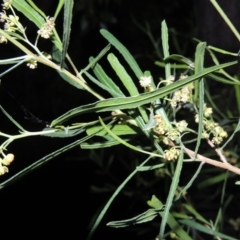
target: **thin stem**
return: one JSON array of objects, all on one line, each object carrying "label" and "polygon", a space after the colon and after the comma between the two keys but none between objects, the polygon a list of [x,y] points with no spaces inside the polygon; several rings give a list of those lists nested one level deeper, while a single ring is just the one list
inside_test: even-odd
[{"label": "thin stem", "polygon": [[[73,69],[76,75],[78,75],[78,71],[71,59],[69,55],[67,53],[66,57],[69,63]],[[85,80],[84,81],[86,84]]]},{"label": "thin stem", "polygon": [[214,0],[210,0],[210,1],[214,6],[215,8],[224,20],[229,27],[236,37],[237,37],[238,41],[240,41],[240,35],[239,33],[230,20],[221,8],[218,3]]}]

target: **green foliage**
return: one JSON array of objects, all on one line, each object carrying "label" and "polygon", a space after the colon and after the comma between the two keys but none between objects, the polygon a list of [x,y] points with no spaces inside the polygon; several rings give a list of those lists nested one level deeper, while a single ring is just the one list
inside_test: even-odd
[{"label": "green foliage", "polygon": [[[147,204],[150,208],[134,217],[125,220],[111,221],[107,225],[111,227],[120,228],[152,221],[158,216],[162,219],[159,225],[158,239],[165,239],[174,235],[176,239],[190,240],[194,239],[189,229],[225,239],[235,239],[220,232],[220,219],[224,217],[220,208],[215,224],[205,219],[193,206],[186,193],[200,174],[204,174],[202,168],[204,164],[209,164],[215,167],[217,174],[199,184],[199,190],[223,181],[222,196],[225,194],[227,180],[240,172],[237,164],[231,163],[229,149],[234,148],[231,144],[235,138],[235,134],[239,131],[240,120],[236,126],[232,124],[228,134],[221,124],[216,121],[220,118],[214,113],[213,109],[222,116],[226,116],[217,106],[207,90],[207,82],[208,78],[234,86],[239,110],[239,79],[226,73],[225,68],[237,64],[238,60],[220,64],[213,51],[231,55],[236,57],[239,55],[209,46],[204,42],[199,42],[196,47],[194,62],[185,57],[178,54],[169,54],[169,40],[167,23],[163,21],[161,26],[162,50],[157,51],[163,53],[163,58],[155,64],[165,69],[165,77],[159,81],[152,77],[150,71],[141,70],[135,59],[122,43],[106,30],[100,30],[101,35],[108,41],[107,47],[100,52],[98,56],[89,58],[89,63],[83,70],[78,70],[67,53],[70,39],[73,5],[73,1],[60,1],[55,12],[54,18],[49,18],[31,1],[15,0],[6,8],[7,14],[12,13],[12,18],[8,15],[6,20],[12,28],[0,30],[1,43],[7,42],[22,50],[24,56],[0,60],[1,65],[14,65],[0,75],[2,77],[24,62],[33,69],[39,64],[43,64],[57,71],[63,79],[81,91],[86,91],[96,97],[97,101],[82,105],[68,111],[52,121],[50,126],[38,132],[31,132],[26,130],[0,105],[1,112],[18,128],[19,134],[13,135],[0,132],[0,136],[7,139],[1,143],[0,149],[1,157],[0,174],[2,175],[8,172],[6,149],[14,141],[18,139],[35,136],[42,136],[54,138],[63,138],[79,136],[78,140],[42,158],[7,180],[0,184],[1,189],[18,180],[62,153],[69,150],[78,145],[83,149],[87,149],[92,153],[97,149],[103,149],[121,144],[125,146],[136,154],[137,164],[126,179],[118,186],[96,219],[87,238],[91,239],[94,233],[113,202],[131,180],[145,172],[154,174],[149,175],[154,179],[158,173],[171,180],[168,186],[169,190],[166,194],[166,200],[157,198],[154,194]],[[16,15],[18,11],[23,13],[26,18],[34,23],[39,29],[34,43],[30,42],[26,35],[25,29]],[[191,178],[183,188],[179,186],[183,168],[187,162],[198,162],[199,166],[196,171],[190,174]],[[52,41],[53,47],[56,51],[53,57],[54,61],[41,51],[38,46],[41,37]],[[64,5],[63,37],[61,42],[53,23]],[[75,117],[81,115],[95,112],[95,120],[90,122],[76,122]],[[204,67],[205,52],[210,52],[215,65],[207,68]],[[117,76],[113,76],[100,65],[99,60],[108,63]],[[106,96],[101,95],[88,84],[91,80],[97,89],[105,90]],[[213,146],[217,154],[212,158],[202,152],[208,153]],[[145,160],[139,160],[136,153],[141,153],[149,155]],[[122,55],[124,59],[116,58],[115,49]],[[178,203],[183,208],[183,212],[175,210]],[[223,170],[228,170],[231,174],[222,174]],[[203,142],[208,144],[208,149],[204,149]],[[101,164],[101,160],[94,157],[95,161]],[[66,62],[72,67],[71,71],[67,67]],[[173,68],[175,71],[174,75],[170,74]],[[127,90],[129,97],[123,94]],[[221,204],[225,205],[223,196]],[[186,72],[175,72],[180,69]],[[131,164],[125,162],[127,168]],[[218,156],[222,161],[215,160]],[[110,52],[110,46],[115,47]],[[174,63],[181,62],[180,66]],[[131,72],[127,70],[130,66]],[[185,203],[179,202],[185,200]]]}]

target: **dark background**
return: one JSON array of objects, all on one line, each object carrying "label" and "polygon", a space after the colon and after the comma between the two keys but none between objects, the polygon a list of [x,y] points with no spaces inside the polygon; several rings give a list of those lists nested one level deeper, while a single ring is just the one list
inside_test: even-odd
[{"label": "dark background", "polygon": [[[86,239],[90,222],[93,217],[104,205],[112,193],[113,188],[117,186],[123,181],[134,168],[133,160],[137,156],[121,145],[110,150],[97,152],[98,157],[102,160],[102,166],[93,160],[88,151],[82,150],[78,147],[52,160],[42,167],[10,186],[3,189],[0,193],[2,205],[2,228],[9,238],[15,236],[35,239],[36,236],[57,238],[64,236],[70,239]],[[153,37],[158,40],[161,36],[161,22],[165,19],[170,30],[170,53],[179,53],[173,42],[173,37],[177,38],[181,51],[185,56],[193,59],[196,45],[192,38],[196,37],[210,44],[234,52],[239,51],[239,44],[208,0],[196,1],[184,0],[180,1],[172,0],[127,1],[115,0],[110,1],[76,0],[75,4],[69,53],[78,69],[84,68],[88,63],[88,57],[97,55],[107,44],[98,31],[102,28],[106,28],[118,38],[131,52],[143,70],[150,70],[156,79],[164,76],[164,71],[153,64],[158,59],[150,39],[136,24],[145,27],[146,23],[150,26]],[[29,121],[20,106],[22,105],[40,119],[50,122],[57,117],[74,107],[97,100],[85,92],[74,88],[59,77],[57,73],[39,64],[37,70],[31,70],[23,65],[1,78],[1,83],[14,97],[20,105],[5,91],[0,86],[0,98],[1,104],[26,130],[35,131],[41,130],[45,126],[38,123]],[[146,210],[146,201],[154,194],[161,196],[163,190],[168,186],[169,181],[161,179],[150,187],[146,184],[140,183],[137,178],[130,183],[129,189],[118,197],[108,212],[100,228],[93,239],[101,238],[106,239],[120,239],[124,237],[128,239],[154,239],[158,232],[157,226],[159,219],[153,224],[146,224],[125,230],[111,229],[105,226],[108,221],[129,218]],[[10,167],[10,173],[0,179],[4,181],[27,166],[49,153],[77,139],[56,139],[40,137],[35,137],[14,141],[8,148],[8,152],[14,153],[16,160]],[[219,206],[219,193],[221,186],[217,186],[214,192],[218,197],[214,198],[213,190],[206,190],[194,196],[198,203],[196,207],[207,219],[214,219]],[[219,1],[239,30],[240,25],[239,18],[240,2],[233,1]],[[239,189],[233,186],[234,181],[229,184],[230,194],[235,192],[237,197],[233,201],[234,207],[228,210],[227,217],[239,218]],[[21,56],[21,52],[9,43],[0,45],[1,58]],[[36,0],[35,2],[47,15],[52,16],[58,1]],[[2,113],[0,119],[2,133],[16,134],[17,130]],[[22,25],[28,27],[26,31],[30,40],[34,41],[37,29],[20,15]],[[97,193],[91,190],[92,185],[104,188],[107,184],[114,187],[105,193]],[[50,41],[41,40],[38,47],[43,51],[51,51],[52,46]],[[114,156],[114,163],[111,171],[115,176],[104,170],[104,165]],[[62,14],[55,23],[61,37],[62,27]],[[231,226],[226,223],[225,232],[237,237]],[[92,116],[82,116],[80,122],[91,120]],[[229,70],[233,73],[239,72],[237,67]],[[207,57],[206,65],[212,64]],[[186,171],[184,182],[189,178]],[[123,161],[127,162],[128,168],[124,167]],[[230,60],[221,58],[222,62]],[[140,162],[142,157],[137,155]],[[2,71],[7,68],[1,67]]]}]

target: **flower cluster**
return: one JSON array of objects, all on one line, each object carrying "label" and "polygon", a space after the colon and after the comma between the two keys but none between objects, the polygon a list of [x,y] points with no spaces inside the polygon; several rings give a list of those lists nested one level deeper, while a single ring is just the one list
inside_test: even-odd
[{"label": "flower cluster", "polygon": [[4,155],[3,153],[3,158],[4,159],[0,158],[0,175],[3,175],[9,171],[7,166],[11,164],[11,163],[14,159],[14,155],[10,153],[11,154]]},{"label": "flower cluster", "polygon": [[184,120],[181,121],[176,123],[175,122],[176,128],[174,128],[166,132],[162,139],[164,144],[169,145],[171,145],[173,141],[175,141],[180,137],[181,133],[185,131],[188,124],[186,124],[188,123]]},{"label": "flower cluster", "polygon": [[[173,98],[171,100],[171,105],[173,108],[177,107],[178,103],[185,103],[190,102],[192,94],[192,91],[194,87],[192,82],[179,90],[175,92],[174,93]],[[180,78],[180,80],[189,77],[186,75],[181,75]]]},{"label": "flower cluster", "polygon": [[155,132],[159,135],[164,135],[168,130],[167,125],[165,121],[161,115],[155,115],[154,118],[156,121],[156,125]]},{"label": "flower cluster", "polygon": [[51,17],[52,18],[48,17],[47,16],[46,22],[37,33],[43,38],[47,39],[50,38],[51,34],[52,35],[54,27],[55,27],[55,18]]},{"label": "flower cluster", "polygon": [[4,30],[11,32],[16,32],[18,29],[19,22],[19,18],[20,17],[11,15],[7,16],[5,12],[6,11],[4,11],[0,13],[0,20],[1,22],[5,22],[4,26]]},{"label": "flower cluster", "polygon": [[37,67],[37,61],[34,59],[32,59],[28,61],[27,66],[31,69],[36,69]]},{"label": "flower cluster", "polygon": [[[181,134],[181,133],[185,131],[188,124],[187,123],[185,120],[180,121],[176,123],[175,122],[176,128],[170,126],[169,128],[164,118],[160,115],[155,115],[154,118],[156,121],[156,126],[154,130],[157,135],[159,135],[159,137],[163,143],[169,146],[173,146],[174,143],[173,142],[178,140]],[[165,150],[164,158],[169,161],[172,160],[174,160],[178,158],[180,151],[175,147],[173,147],[170,149]]]},{"label": "flower cluster", "polygon": [[178,158],[180,154],[180,150],[175,147],[171,147],[173,148],[164,151],[164,158],[169,161],[178,159]]},{"label": "flower cluster", "polygon": [[[2,6],[4,10],[1,13],[0,11],[0,22],[4,23],[4,30],[10,32],[16,32],[16,31],[21,29],[22,30],[23,28],[19,21],[19,17],[14,14],[15,15],[7,15],[6,11],[5,10],[8,10],[11,6],[12,0],[4,0]],[[7,40],[5,36],[1,35],[0,36],[0,43],[7,43]]]},{"label": "flower cluster", "polygon": [[[211,134],[213,136],[211,140],[213,143],[219,145],[223,140],[224,137],[225,139],[228,135],[226,131],[217,123],[212,120],[213,119],[208,119],[212,114],[212,108],[210,108],[206,107],[206,103],[204,106],[204,117],[205,117],[203,121],[204,130],[202,134],[202,138],[209,139]],[[198,123],[199,123],[199,116],[197,113],[195,116],[195,122]]]}]

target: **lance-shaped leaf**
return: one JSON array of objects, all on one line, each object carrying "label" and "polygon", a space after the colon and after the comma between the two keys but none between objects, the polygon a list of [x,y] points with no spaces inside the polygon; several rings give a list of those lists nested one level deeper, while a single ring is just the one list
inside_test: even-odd
[{"label": "lance-shaped leaf", "polygon": [[140,214],[132,218],[124,220],[116,221],[109,222],[107,225],[108,226],[117,228],[126,227],[130,225],[139,224],[146,222],[152,221],[158,214],[161,211],[163,211],[163,208],[162,208],[158,210],[154,209],[148,209],[147,211]]},{"label": "lance-shaped leaf", "polygon": [[211,67],[203,70],[194,75],[188,77],[180,81],[175,82],[170,85],[161,88],[151,92],[138,95],[133,97],[129,97],[113,98],[96,102],[91,104],[81,106],[73,109],[69,111],[53,121],[52,120],[51,127],[52,127],[62,123],[78,115],[91,112],[101,112],[112,111],[118,109],[133,109],[142,105],[150,103],[158,99],[160,99],[186,85],[210,73],[215,71],[238,63],[238,61],[235,61]]}]

